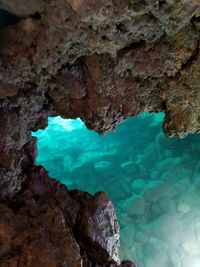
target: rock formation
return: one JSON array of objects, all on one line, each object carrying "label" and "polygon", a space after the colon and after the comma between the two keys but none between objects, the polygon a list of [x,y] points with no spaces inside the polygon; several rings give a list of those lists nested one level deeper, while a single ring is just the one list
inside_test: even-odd
[{"label": "rock formation", "polygon": [[112,205],[105,193],[98,193],[94,197],[86,193],[76,191],[72,192],[68,192],[65,186],[54,180],[49,178],[45,170],[40,167],[32,169],[29,173],[29,177],[23,185],[22,189],[8,205],[0,204],[0,239],[1,243],[0,252],[0,266],[32,266],[30,267],[47,266],[51,267],[60,266],[72,267],[93,266],[115,266],[119,261],[119,228],[116,216]]},{"label": "rock formation", "polygon": [[[199,103],[200,97],[199,89],[200,71],[199,41],[200,21],[200,0],[98,0],[36,0],[19,0],[17,4],[12,0],[0,0],[1,14],[6,12],[7,28],[3,22],[0,32],[0,195],[3,204],[1,211],[5,214],[2,218],[3,232],[8,238],[13,235],[16,239],[8,239],[0,252],[2,264],[16,267],[20,253],[24,253],[22,259],[27,260],[29,266],[38,266],[30,256],[37,257],[38,262],[52,245],[50,238],[53,225],[54,210],[57,210],[56,220],[63,224],[58,230],[58,236],[73,230],[73,223],[68,224],[64,217],[69,213],[58,206],[55,187],[47,193],[44,188],[49,187],[52,182],[48,181],[41,187],[42,193],[34,196],[31,181],[42,175],[47,176],[44,172],[34,168],[35,151],[31,131],[46,127],[48,116],[58,114],[67,118],[81,117],[88,127],[103,134],[111,130],[129,116],[134,116],[144,111],[155,112],[164,111],[166,115],[163,128],[166,134],[170,136],[176,135],[182,138],[189,133],[195,133],[200,131],[199,117],[200,113]],[[83,250],[87,250],[86,243],[95,248],[95,253],[80,256],[79,248],[73,236],[66,235],[66,239],[57,240],[52,251],[52,265],[44,261],[44,265],[55,266],[53,259],[65,251],[59,247],[71,243],[74,253],[71,261],[80,264],[80,258],[91,258],[98,251],[104,249],[104,245],[100,249],[96,243],[99,238],[97,234],[95,241],[90,235],[94,225],[88,224],[84,230],[79,243]],[[80,208],[83,199],[93,210],[93,205],[100,205],[98,198],[65,192],[66,196]],[[34,240],[30,240],[30,251],[23,250],[22,239],[28,242],[29,230],[37,232],[37,223],[45,226],[41,229],[51,232],[36,235],[37,240],[41,240],[40,246],[35,246]],[[17,221],[28,220],[33,227],[26,230],[22,222],[21,236],[17,237],[16,232]],[[102,259],[107,260],[113,259],[115,252],[107,251]],[[40,208],[46,210],[38,222],[34,217],[41,213]],[[84,225],[87,215],[78,218]],[[64,263],[65,255],[60,256],[64,261],[59,266],[70,266]],[[29,208],[37,215],[31,215]],[[77,210],[76,217],[81,214]],[[26,266],[24,262],[18,266]],[[44,202],[49,208],[43,206]],[[78,226],[75,232],[80,230]]]}]

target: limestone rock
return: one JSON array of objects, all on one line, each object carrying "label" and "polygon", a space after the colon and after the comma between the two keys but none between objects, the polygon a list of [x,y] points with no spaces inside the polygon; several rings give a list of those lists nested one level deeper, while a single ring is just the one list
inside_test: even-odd
[{"label": "limestone rock", "polygon": [[114,261],[116,263],[120,263],[119,256],[119,225],[115,214],[114,209],[112,204],[108,198],[105,193],[99,193],[95,194],[94,198],[88,199],[86,203],[82,203],[80,220],[78,224],[78,230],[80,234],[79,238],[83,248],[88,250],[88,254],[91,259],[96,262],[103,263]]}]

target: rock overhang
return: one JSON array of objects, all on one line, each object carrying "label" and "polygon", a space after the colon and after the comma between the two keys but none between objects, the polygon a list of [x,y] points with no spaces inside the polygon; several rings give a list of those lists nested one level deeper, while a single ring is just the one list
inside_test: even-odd
[{"label": "rock overhang", "polygon": [[60,115],[67,118],[73,118],[80,117],[88,127],[103,134],[114,129],[116,125],[128,117],[133,116],[145,111],[154,112],[164,111],[166,115],[163,127],[164,132],[168,135],[182,138],[190,133],[198,133],[200,129],[199,119],[200,115],[199,101],[200,97],[199,89],[200,73],[199,43],[200,33],[200,4],[198,0],[184,1],[135,0],[131,1],[109,0],[93,1],[83,0],[35,1],[29,0],[25,5],[23,0],[18,5],[12,0],[6,1],[0,0],[0,8],[20,18],[15,23],[0,30],[0,170],[0,199],[4,200],[13,197],[21,188],[22,183],[28,179],[30,170],[34,165],[35,153],[31,131],[46,127],[47,117],[51,115]]}]

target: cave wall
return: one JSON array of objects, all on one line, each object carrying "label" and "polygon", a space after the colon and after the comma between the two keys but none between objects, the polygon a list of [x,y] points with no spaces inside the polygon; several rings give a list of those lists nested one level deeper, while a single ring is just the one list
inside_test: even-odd
[{"label": "cave wall", "polygon": [[0,156],[1,167],[0,174],[0,183],[1,199],[11,195],[19,190],[21,182],[26,178],[27,159],[26,146],[31,141],[31,131],[45,127],[47,122],[47,116],[57,114],[70,118],[80,117],[88,127],[97,131],[102,134],[114,129],[115,126],[129,116],[134,116],[145,111],[164,111],[166,115],[163,129],[167,135],[183,137],[189,133],[195,133],[199,131],[199,60],[199,24],[200,6],[199,1],[145,1],[141,0],[129,1],[83,1],[33,1],[29,0],[29,4],[25,5],[23,0],[16,8],[15,1],[0,1],[1,7],[20,17],[19,22],[1,30],[0,49],[1,60],[0,65],[1,78],[0,83],[0,123],[1,127]]},{"label": "cave wall", "polygon": [[73,118],[80,117],[88,127],[103,134],[114,129],[116,125],[128,117],[133,116],[145,111],[153,112],[164,111],[166,115],[163,127],[164,132],[170,136],[176,135],[182,138],[189,133],[197,133],[200,129],[199,119],[200,113],[199,103],[200,97],[199,89],[200,71],[199,41],[200,21],[200,5],[199,0],[131,0],[89,0],[45,0],[29,1],[19,0],[17,6],[14,0],[5,1],[0,0],[0,8],[20,18],[15,23],[0,30],[0,184],[0,199],[5,202],[13,198],[20,190],[24,181],[31,179],[30,171],[34,166],[36,153],[33,148],[35,141],[31,136],[31,131],[47,127],[47,117],[51,115],[60,115],[67,118]]}]

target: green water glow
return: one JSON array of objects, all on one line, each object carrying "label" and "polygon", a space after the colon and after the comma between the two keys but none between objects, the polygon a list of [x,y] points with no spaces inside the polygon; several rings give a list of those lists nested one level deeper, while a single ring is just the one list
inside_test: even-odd
[{"label": "green water glow", "polygon": [[163,114],[145,114],[129,119],[117,127],[116,131],[103,137],[92,131],[88,130],[80,119],[74,120],[64,120],[59,117],[49,118],[49,126],[44,130],[40,130],[32,134],[38,138],[38,151],[37,164],[42,165],[49,171],[50,176],[59,180],[71,189],[75,188],[93,193],[100,191],[107,192],[116,209],[121,228],[121,258],[132,259],[138,263],[138,267],[200,267],[200,161],[200,135],[189,136],[182,140],[175,138],[166,138],[162,132]]}]

